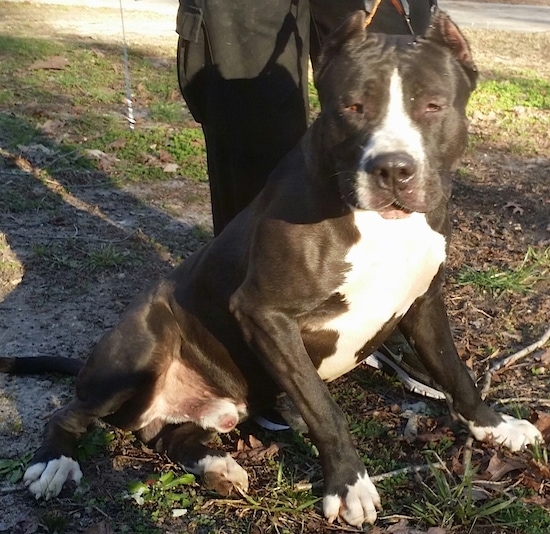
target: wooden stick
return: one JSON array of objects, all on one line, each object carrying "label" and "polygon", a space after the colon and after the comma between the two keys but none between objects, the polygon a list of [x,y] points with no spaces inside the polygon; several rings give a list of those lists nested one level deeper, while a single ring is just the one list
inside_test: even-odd
[{"label": "wooden stick", "polygon": [[513,354],[494,363],[486,373],[483,381],[483,385],[480,392],[482,400],[483,398],[484,400],[490,388],[492,377],[494,373],[506,367],[508,367],[522,358],[532,353],[536,350],[544,346],[550,339],[550,326],[539,340],[533,343],[527,347]]}]

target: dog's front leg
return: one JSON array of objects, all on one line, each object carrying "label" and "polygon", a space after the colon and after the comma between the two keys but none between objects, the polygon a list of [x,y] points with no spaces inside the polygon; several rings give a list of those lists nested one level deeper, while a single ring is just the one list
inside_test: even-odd
[{"label": "dog's front leg", "polygon": [[465,421],[474,437],[479,440],[492,440],[514,451],[520,450],[527,446],[542,440],[542,435],[529,421],[517,419],[508,415],[495,412],[482,401],[479,393],[464,363],[460,360],[453,341],[440,289],[434,284],[429,292],[421,298],[417,299],[400,323],[401,330],[416,351],[422,362],[434,379],[452,399],[453,408]]},{"label": "dog's front leg", "polygon": [[240,289],[231,300],[232,309],[247,341],[270,373],[274,377],[296,405],[309,428],[310,434],[320,453],[325,483],[325,492],[323,504],[324,513],[330,522],[340,516],[350,524],[359,526],[366,522],[371,523],[375,521],[380,502],[379,496],[364,467],[354,447],[344,414],[332,399],[325,383],[321,380],[304,347],[296,320],[281,311],[259,305],[256,300],[248,299]]}]

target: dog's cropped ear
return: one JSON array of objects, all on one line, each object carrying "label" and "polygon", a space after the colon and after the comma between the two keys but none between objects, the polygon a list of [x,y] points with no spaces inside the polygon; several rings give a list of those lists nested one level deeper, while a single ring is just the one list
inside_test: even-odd
[{"label": "dog's cropped ear", "polygon": [[426,39],[442,44],[451,49],[454,55],[464,69],[472,85],[472,89],[475,87],[478,75],[478,71],[473,59],[468,42],[455,23],[451,20],[449,16],[439,9],[434,8],[431,16],[430,25],[425,35]]},{"label": "dog's cropped ear", "polygon": [[363,41],[366,37],[366,31],[365,27],[367,12],[360,10],[353,13],[339,26],[330,33],[323,44],[319,58],[315,67],[315,81],[317,82],[322,75],[327,66],[341,51],[344,45],[348,43]]}]

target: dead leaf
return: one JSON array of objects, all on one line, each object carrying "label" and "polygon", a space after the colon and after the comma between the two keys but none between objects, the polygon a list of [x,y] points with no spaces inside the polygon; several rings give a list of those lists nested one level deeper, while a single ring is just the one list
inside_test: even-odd
[{"label": "dead leaf", "polygon": [[54,155],[54,151],[40,143],[35,144],[27,145],[17,145],[17,146],[21,153],[29,157],[34,155],[38,153],[48,156]]},{"label": "dead leaf", "polygon": [[529,489],[530,489],[534,490],[537,494],[541,490],[544,485],[543,481],[538,480],[533,477],[529,475],[524,475],[522,478],[522,485]]},{"label": "dead leaf", "polygon": [[534,359],[542,365],[542,366],[546,366],[550,365],[550,349],[546,349],[538,352],[534,355]]},{"label": "dead leaf", "polygon": [[538,470],[539,474],[542,478],[546,480],[550,480],[550,469],[548,465],[539,461],[535,460],[531,460],[530,464]]},{"label": "dead leaf", "polygon": [[496,451],[495,451],[490,460],[485,473],[489,475],[488,480],[495,481],[499,481],[509,472],[526,468],[526,464],[520,460],[508,459],[501,459]]},{"label": "dead leaf", "polygon": [[173,157],[168,151],[164,150],[160,149],[162,150],[159,150],[158,155],[159,159],[164,163],[171,163],[175,162]]},{"label": "dead leaf", "polygon": [[248,443],[251,449],[252,448],[259,448],[263,447],[263,443],[253,435],[251,433],[248,437]]},{"label": "dead leaf", "polygon": [[25,519],[18,521],[12,525],[9,531],[12,534],[33,534],[37,532],[40,526],[40,525],[36,519]]},{"label": "dead leaf", "polygon": [[535,418],[534,424],[537,429],[542,433],[543,438],[546,443],[550,443],[550,414],[538,411],[535,411]]},{"label": "dead leaf", "polygon": [[163,171],[167,173],[176,173],[179,168],[179,165],[175,163],[169,163],[163,166]]},{"label": "dead leaf", "polygon": [[98,160],[107,155],[106,154],[106,153],[98,149],[86,149],[84,152],[90,157]]},{"label": "dead leaf", "polygon": [[522,501],[526,504],[531,504],[543,507],[550,507],[550,498],[539,495],[533,495],[522,499]]},{"label": "dead leaf", "polygon": [[113,155],[106,155],[100,159],[98,163],[98,169],[104,172],[109,172],[114,164],[115,163],[119,161],[121,161]]},{"label": "dead leaf", "polygon": [[516,203],[512,201],[506,203],[503,207],[506,209],[512,209],[512,213],[515,214],[523,215],[524,211],[523,207]]},{"label": "dead leaf", "polygon": [[52,135],[56,134],[59,129],[64,125],[63,121],[55,119],[48,119],[41,125],[39,127],[44,133],[48,135]]},{"label": "dead leaf", "polygon": [[281,449],[285,447],[285,444],[277,443],[273,443],[268,446],[265,445],[253,435],[248,435],[247,440],[239,439],[237,443],[237,452],[232,455],[237,460],[260,461],[264,459],[270,459],[277,455]]},{"label": "dead leaf", "polygon": [[408,527],[408,523],[406,520],[402,519],[397,523],[393,525],[390,526],[387,530],[388,533],[395,534],[410,534],[410,530]]},{"label": "dead leaf", "polygon": [[119,138],[108,145],[109,148],[114,149],[118,149],[122,148],[126,146],[126,140],[123,138]]},{"label": "dead leaf", "polygon": [[416,436],[416,440],[420,442],[427,443],[436,443],[440,441],[445,438],[451,441],[455,441],[455,437],[452,433],[448,427],[441,427],[429,432],[424,432],[420,433]]},{"label": "dead leaf", "polygon": [[64,57],[60,56],[51,56],[44,60],[38,60],[29,66],[29,70],[62,70],[70,64],[68,59]]}]

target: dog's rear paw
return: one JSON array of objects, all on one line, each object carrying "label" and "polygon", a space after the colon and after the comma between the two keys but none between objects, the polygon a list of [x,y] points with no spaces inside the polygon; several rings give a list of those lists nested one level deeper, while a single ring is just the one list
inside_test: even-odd
[{"label": "dog's rear paw", "polygon": [[535,444],[538,442],[543,443],[543,438],[541,432],[532,424],[528,420],[518,419],[505,414],[501,414],[502,421],[494,427],[483,427],[477,426],[473,423],[469,423],[469,427],[471,432],[475,438],[481,441],[486,441],[491,439],[498,444],[506,447],[512,451],[518,451],[523,450],[526,446]]},{"label": "dog's rear paw", "polygon": [[323,508],[324,514],[328,521],[332,522],[340,517],[349,524],[355,526],[359,527],[366,523],[374,524],[377,516],[377,511],[381,506],[379,494],[367,473],[360,475],[355,485],[347,485],[347,491],[344,496],[336,495],[325,495],[323,502]]},{"label": "dog's rear paw", "polygon": [[23,478],[23,482],[36,499],[44,498],[46,500],[59,495],[65,483],[72,480],[78,485],[82,477],[82,473],[78,463],[74,459],[63,456],[46,462],[42,462],[36,463],[27,468]]},{"label": "dog's rear paw", "polygon": [[198,464],[201,468],[204,485],[208,488],[223,496],[232,496],[237,495],[239,491],[246,492],[248,489],[248,474],[230,455],[223,456],[208,456],[200,460]]}]

